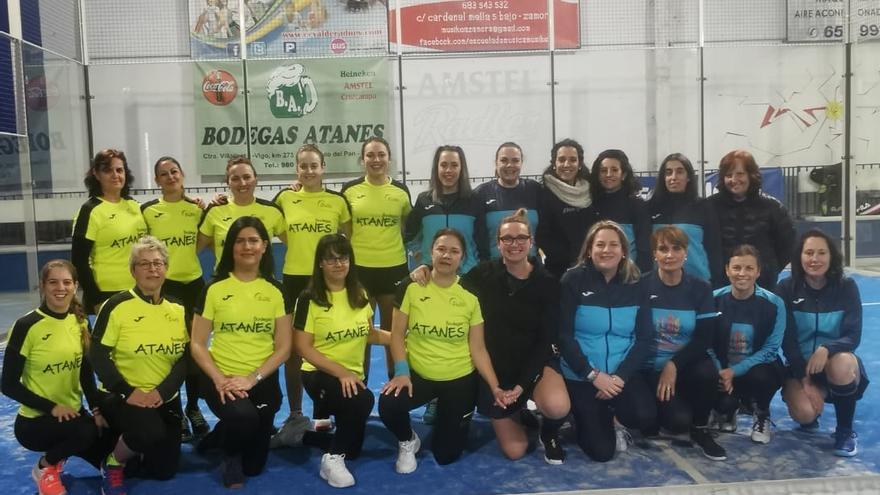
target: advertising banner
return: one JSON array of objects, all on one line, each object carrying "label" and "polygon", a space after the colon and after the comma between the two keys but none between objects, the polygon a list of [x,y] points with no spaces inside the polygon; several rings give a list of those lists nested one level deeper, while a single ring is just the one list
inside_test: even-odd
[{"label": "advertising banner", "polygon": [[381,58],[308,59],[272,61],[251,61],[247,63],[250,92],[247,103],[250,127],[246,130],[243,95],[239,94],[242,77],[241,63],[219,62],[198,64],[199,70],[195,72],[195,115],[198,171],[202,174],[224,174],[226,161],[232,156],[245,153],[249,141],[251,158],[258,174],[290,174],[295,172],[295,153],[299,146],[308,143],[317,144],[325,154],[329,172],[352,172],[361,169],[358,161],[361,143],[371,136],[384,136],[387,131],[389,115],[389,71],[387,59]]},{"label": "advertising banner", "polygon": [[[401,34],[396,31],[396,12],[393,8],[389,13],[389,38],[392,43],[402,43],[404,51],[434,51],[449,52],[472,51],[539,50],[549,49],[548,4],[545,0],[476,0],[436,1],[400,0]],[[576,48],[580,47],[578,0],[553,0],[555,23],[555,48]]]},{"label": "advertising banner", "polygon": [[[846,22],[846,0],[787,0],[787,40],[794,42],[817,41],[841,41],[844,37],[844,26]],[[850,4],[850,11],[852,22],[850,36],[852,40],[880,39],[880,4],[875,0],[852,0]]]},{"label": "advertising banner", "polygon": [[241,58],[240,36],[242,27],[246,30],[247,58],[352,55],[379,55],[387,52],[386,6],[382,0],[351,0],[342,2],[335,0],[246,0],[244,15],[239,14],[239,0],[189,0],[190,36],[193,59],[201,60],[210,59]]}]

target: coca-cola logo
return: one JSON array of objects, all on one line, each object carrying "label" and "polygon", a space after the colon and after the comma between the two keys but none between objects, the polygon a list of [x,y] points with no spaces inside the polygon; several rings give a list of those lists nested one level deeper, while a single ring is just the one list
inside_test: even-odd
[{"label": "coca-cola logo", "polygon": [[330,47],[332,52],[338,54],[345,52],[347,48],[347,43],[344,39],[338,38],[334,38],[330,43]]},{"label": "coca-cola logo", "polygon": [[202,88],[203,95],[207,101],[214,105],[221,106],[227,105],[233,101],[238,93],[238,87],[236,79],[229,72],[222,70],[213,70],[203,77]]},{"label": "coca-cola logo", "polygon": [[25,96],[27,108],[32,111],[46,111],[54,103],[56,92],[54,87],[50,88],[46,78],[42,75],[28,79],[25,85]]}]

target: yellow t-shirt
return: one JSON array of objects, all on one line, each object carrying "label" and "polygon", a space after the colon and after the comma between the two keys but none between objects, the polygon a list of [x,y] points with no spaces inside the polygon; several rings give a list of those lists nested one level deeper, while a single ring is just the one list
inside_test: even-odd
[{"label": "yellow t-shirt", "polygon": [[239,206],[231,201],[227,204],[210,206],[203,214],[199,226],[199,232],[213,239],[215,259],[215,267],[219,261],[230,225],[239,218],[245,216],[254,216],[261,220],[270,236],[280,236],[285,230],[284,215],[279,207],[273,203],[257,197],[254,202],[245,206]]},{"label": "yellow t-shirt", "polygon": [[[370,328],[369,322],[373,315],[373,311],[369,303],[360,308],[352,308],[349,303],[347,289],[330,293],[331,308],[322,307],[309,298],[299,298],[293,327],[314,335],[314,348],[330,360],[339,364],[362,379],[365,377],[363,367],[365,350]],[[314,371],[318,368],[304,360],[301,369],[305,371]]]},{"label": "yellow t-shirt", "polygon": [[166,276],[168,280],[186,283],[195,280],[203,275],[196,248],[197,244],[198,225],[203,212],[196,203],[186,198],[176,202],[167,202],[162,197],[143,204],[141,210],[150,234],[161,240],[167,246],[169,257],[169,264]]},{"label": "yellow t-shirt", "polygon": [[144,391],[154,390],[168,376],[173,365],[182,357],[189,339],[183,306],[167,299],[155,304],[142,298],[133,288],[126,292],[116,294],[101,307],[95,322],[94,339],[101,344],[112,349],[110,356],[122,376],[129,385]]},{"label": "yellow t-shirt", "polygon": [[[195,312],[212,322],[212,336],[209,350],[216,365],[224,374],[242,376],[248,375],[265,362],[274,351],[275,319],[290,313],[292,309],[286,301],[280,284],[261,278],[248,282],[242,282],[230,273],[229,277],[211,282],[196,303]],[[292,331],[289,327],[278,331]]]},{"label": "yellow t-shirt", "polygon": [[[82,407],[80,377],[83,355],[83,350],[81,338],[82,330],[87,327],[87,322],[79,323],[74,314],[69,314],[63,319],[49,315],[37,309],[18,320],[8,335],[6,352],[18,352],[25,360],[20,382],[30,391],[57,404],[63,404],[77,411]],[[33,418],[44,416],[44,412],[21,404],[17,413],[24,417]]]},{"label": "yellow t-shirt", "polygon": [[392,180],[380,186],[371,185],[364,177],[345,184],[341,192],[348,201],[352,211],[352,243],[357,265],[374,268],[393,267],[407,262],[401,229],[405,218],[411,210],[411,202],[408,188],[403,183]]},{"label": "yellow t-shirt", "polygon": [[424,287],[412,282],[400,287],[396,296],[395,303],[401,311],[408,316],[406,340],[407,357],[410,367],[424,378],[436,381],[447,381],[466,376],[474,370],[471,358],[468,338],[471,326],[483,323],[480,306],[476,297],[456,283],[446,288],[439,287],[432,281]]},{"label": "yellow t-shirt", "polygon": [[130,247],[141,237],[147,233],[147,227],[140,210],[139,204],[134,199],[123,199],[116,204],[95,196],[83,204],[74,220],[73,235],[80,236],[94,242],[89,262],[97,285],[100,291],[109,292],[127,290],[135,284],[129,268]]},{"label": "yellow t-shirt", "polygon": [[351,221],[349,208],[345,198],[339,193],[328,190],[313,192],[283,190],[273,200],[283,211],[286,225],[287,247],[283,273],[289,275],[311,275],[318,241],[325,235],[338,232],[341,224]]}]

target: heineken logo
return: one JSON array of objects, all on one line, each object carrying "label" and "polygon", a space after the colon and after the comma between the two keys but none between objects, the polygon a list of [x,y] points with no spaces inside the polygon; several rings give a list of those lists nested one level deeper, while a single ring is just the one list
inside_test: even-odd
[{"label": "heineken logo", "polygon": [[233,75],[226,71],[222,70],[214,70],[205,75],[202,84],[202,90],[204,98],[213,105],[224,106],[232,102],[235,98],[238,92],[238,87],[237,82]]},{"label": "heineken logo", "polygon": [[269,77],[266,90],[270,109],[275,118],[300,118],[314,111],[318,101],[318,96],[314,82],[309,76],[305,75],[305,68],[300,64],[293,64],[276,68]]}]

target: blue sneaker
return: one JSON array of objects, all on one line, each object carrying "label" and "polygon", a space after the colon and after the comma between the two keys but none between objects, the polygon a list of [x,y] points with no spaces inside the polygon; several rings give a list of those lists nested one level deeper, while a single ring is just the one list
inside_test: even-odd
[{"label": "blue sneaker", "polygon": [[858,446],[857,435],[853,430],[840,429],[835,432],[835,439],[833,451],[834,455],[842,457],[852,457],[858,454]]},{"label": "blue sneaker", "polygon": [[101,486],[101,491],[102,495],[126,495],[126,491],[124,481],[124,466],[119,465],[113,466],[107,465],[106,460],[101,466],[102,481]]}]

